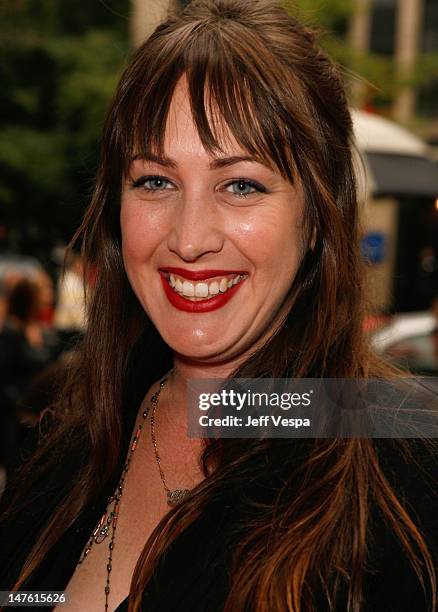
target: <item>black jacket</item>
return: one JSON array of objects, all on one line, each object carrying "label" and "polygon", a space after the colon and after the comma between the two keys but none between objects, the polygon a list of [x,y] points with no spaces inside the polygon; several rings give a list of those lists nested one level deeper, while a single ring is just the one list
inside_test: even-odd
[{"label": "black jacket", "polygon": [[[273,463],[260,456],[251,459],[242,473],[225,487],[221,495],[211,502],[200,518],[180,535],[162,559],[154,576],[145,589],[143,599],[144,609],[152,612],[221,612],[229,587],[233,546],[252,520],[259,503],[271,502],[284,477],[303,461],[309,448],[310,440],[275,440],[273,444]],[[167,349],[158,343],[147,342],[140,349],[140,354],[149,351],[148,367],[144,365],[145,360],[133,357],[127,379],[124,446],[117,472],[93,504],[80,515],[26,585],[26,590],[63,590],[69,582],[85,544],[104,510],[107,497],[112,493],[120,475],[138,407],[147,389],[171,367],[171,356]],[[371,517],[368,536],[369,550],[365,575],[363,612],[432,612],[426,605],[422,589],[401,545],[375,508]],[[75,475],[82,457],[67,457],[53,471],[50,478],[26,491],[27,508],[0,524],[0,591],[10,589],[39,531],[46,523],[65,491],[65,486]],[[437,461],[419,441],[411,441],[419,465],[406,462],[392,440],[376,440],[377,449],[387,477],[421,529],[438,567],[438,495],[432,479],[438,480]],[[340,612],[347,609],[341,593],[336,610]],[[117,608],[117,612],[127,612],[126,600]],[[329,608],[322,600],[317,612],[324,612]]]}]

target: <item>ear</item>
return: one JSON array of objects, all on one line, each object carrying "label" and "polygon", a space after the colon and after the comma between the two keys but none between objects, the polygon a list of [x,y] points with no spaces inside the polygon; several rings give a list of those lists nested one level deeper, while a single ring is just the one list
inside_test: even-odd
[{"label": "ear", "polygon": [[311,237],[309,243],[309,249],[312,251],[314,251],[316,243],[317,234],[316,233],[316,226],[313,226]]}]

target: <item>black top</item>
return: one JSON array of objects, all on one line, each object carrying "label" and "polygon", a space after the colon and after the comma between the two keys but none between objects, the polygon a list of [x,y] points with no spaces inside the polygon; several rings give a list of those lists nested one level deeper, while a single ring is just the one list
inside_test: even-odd
[{"label": "black top", "polygon": [[[272,462],[263,457],[253,457],[239,473],[208,506],[201,516],[175,540],[161,560],[153,578],[145,588],[143,598],[144,610],[156,612],[221,612],[227,595],[233,546],[259,511],[261,505],[249,502],[271,502],[285,476],[304,460],[312,440],[273,440]],[[64,590],[74,571],[82,551],[105,508],[106,500],[113,491],[120,476],[139,405],[150,385],[171,368],[171,353],[163,344],[148,341],[142,344],[132,358],[128,377],[123,450],[117,473],[96,501],[81,514],[55,547],[38,570],[29,580],[23,590]],[[374,508],[369,529],[369,552],[364,584],[365,602],[360,612],[431,612],[431,607],[427,607],[421,587],[401,545]],[[78,457],[68,457],[52,471],[49,481],[38,484],[26,493],[27,507],[3,523],[0,530],[0,590],[10,590],[37,535],[46,523],[65,490],[65,486],[77,473]],[[419,442],[412,441],[420,467],[405,461],[391,440],[376,440],[377,448],[387,477],[417,521],[438,566],[438,495],[431,479],[437,477],[437,463]],[[335,612],[345,612],[347,606],[340,595]],[[117,612],[128,612],[127,599],[117,608]],[[143,360],[137,357],[145,352],[149,356],[147,370]],[[326,612],[327,606],[322,600],[317,612]]]}]

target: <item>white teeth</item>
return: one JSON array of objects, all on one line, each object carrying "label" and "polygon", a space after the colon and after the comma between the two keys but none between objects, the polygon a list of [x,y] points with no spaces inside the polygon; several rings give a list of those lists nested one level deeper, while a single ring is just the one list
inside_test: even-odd
[{"label": "white teeth", "polygon": [[208,296],[209,291],[207,283],[197,283],[195,287],[195,296],[203,298]]},{"label": "white teeth", "polygon": [[215,295],[219,293],[219,283],[216,281],[214,281],[210,284],[209,289],[209,294],[211,295]]},{"label": "white teeth", "polygon": [[228,282],[226,278],[222,278],[224,279],[221,279],[219,287],[220,292],[224,293],[228,288]]},{"label": "white teeth", "polygon": [[219,280],[215,280],[210,283],[206,282],[199,282],[195,283],[184,280],[172,274],[170,274],[168,278],[169,285],[178,293],[186,297],[195,298],[206,298],[210,296],[214,296],[220,293],[224,293],[242,280],[248,276],[246,275],[238,275],[233,278],[223,278]]},{"label": "white teeth", "polygon": [[182,291],[185,296],[189,297],[193,297],[195,294],[195,289],[193,284],[187,281],[184,281],[183,283],[183,287]]}]

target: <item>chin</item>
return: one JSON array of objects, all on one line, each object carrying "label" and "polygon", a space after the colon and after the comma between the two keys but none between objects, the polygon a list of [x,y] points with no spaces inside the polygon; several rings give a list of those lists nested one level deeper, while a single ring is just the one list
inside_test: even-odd
[{"label": "chin", "polygon": [[215,343],[208,342],[204,339],[195,340],[189,344],[176,340],[170,342],[165,339],[170,348],[182,356],[192,359],[210,360],[224,353],[224,348]]},{"label": "chin", "polygon": [[186,338],[182,342],[182,334],[161,334],[164,340],[173,351],[182,357],[195,360],[201,360],[206,362],[221,361],[229,359],[234,352],[233,349],[236,343],[230,338],[227,342],[224,337],[217,333],[211,334],[198,329],[193,331],[189,334],[185,334]]}]

